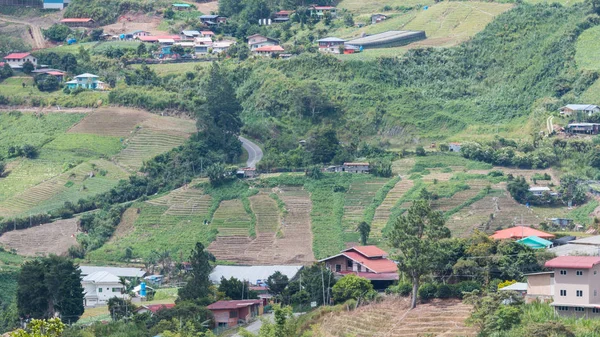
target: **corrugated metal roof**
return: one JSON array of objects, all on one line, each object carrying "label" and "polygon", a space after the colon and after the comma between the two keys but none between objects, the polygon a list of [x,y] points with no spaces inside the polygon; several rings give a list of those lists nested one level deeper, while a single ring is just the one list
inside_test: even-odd
[{"label": "corrugated metal roof", "polygon": [[569,243],[564,245],[555,247],[549,249],[549,252],[551,252],[558,256],[586,255],[598,255],[600,248],[596,246],[592,245],[588,245],[576,244]]},{"label": "corrugated metal roof", "polygon": [[344,252],[354,250],[358,251],[358,252],[367,257],[383,257],[388,255],[389,254],[376,246],[372,245],[368,246],[355,246],[342,251]]},{"label": "corrugated metal roof", "polygon": [[346,42],[344,41],[346,40],[335,37],[329,37],[325,38],[322,39],[316,41],[318,42]]},{"label": "corrugated metal roof", "polygon": [[82,281],[86,282],[101,283],[119,283],[120,281],[119,277],[106,271],[98,271],[83,277]]},{"label": "corrugated metal roof", "polygon": [[224,301],[220,301],[213,303],[206,307],[207,309],[212,310],[228,310],[246,307],[253,305],[261,304],[263,300],[257,299],[255,300],[236,300]]},{"label": "corrugated metal roof", "polygon": [[571,241],[570,243],[573,244],[592,245],[600,245],[600,235],[595,235],[597,236],[593,236],[579,239]]},{"label": "corrugated metal roof", "polygon": [[563,268],[574,269],[578,268],[585,269],[590,269],[595,265],[600,264],[600,257],[594,256],[561,256],[548,261],[545,263],[545,267],[550,268]]},{"label": "corrugated metal roof", "polygon": [[78,268],[81,270],[83,276],[89,275],[96,272],[101,271],[105,271],[110,273],[119,277],[142,277],[147,273],[140,268],[116,267],[94,266],[83,266],[83,265]]},{"label": "corrugated metal roof", "polygon": [[530,227],[524,226],[517,226],[505,229],[496,231],[490,238],[497,239],[517,239],[524,238],[530,236],[535,236],[548,239],[556,237],[555,235],[538,230]]},{"label": "corrugated metal roof", "polygon": [[590,110],[596,109],[600,108],[596,105],[584,104],[569,104],[561,108],[561,110],[566,109],[577,111]]},{"label": "corrugated metal roof", "polygon": [[298,265],[296,266],[285,266],[281,265],[267,266],[231,266],[219,265],[214,268],[209,277],[210,281],[216,284],[220,284],[221,276],[227,279],[234,277],[240,280],[247,280],[252,284],[256,284],[258,280],[266,281],[268,277],[277,271],[287,276],[291,280],[303,266]]},{"label": "corrugated metal roof", "polygon": [[527,291],[527,283],[518,282],[513,284],[499,289],[501,291]]},{"label": "corrugated metal roof", "polygon": [[4,57],[4,59],[21,59],[26,57],[32,54],[28,53],[12,53]]},{"label": "corrugated metal roof", "polygon": [[353,45],[359,45],[379,43],[384,43],[391,42],[398,39],[404,38],[411,37],[423,34],[423,31],[388,31],[386,32],[372,35],[351,40],[346,43]]}]

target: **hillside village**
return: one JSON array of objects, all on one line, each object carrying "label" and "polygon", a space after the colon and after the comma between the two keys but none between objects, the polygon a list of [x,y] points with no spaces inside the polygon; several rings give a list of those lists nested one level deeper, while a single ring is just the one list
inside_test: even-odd
[{"label": "hillside village", "polygon": [[257,336],[498,336],[593,336],[600,328],[597,273],[600,269],[600,16],[599,1],[522,1],[270,0],[168,1],[163,0],[0,0],[0,332],[7,336]]}]

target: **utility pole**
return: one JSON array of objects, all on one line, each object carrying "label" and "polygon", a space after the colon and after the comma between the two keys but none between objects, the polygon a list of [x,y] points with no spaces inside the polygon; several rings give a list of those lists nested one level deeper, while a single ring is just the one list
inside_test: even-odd
[{"label": "utility pole", "polygon": [[321,269],[322,283],[323,300],[323,305],[326,305],[325,290],[324,284],[324,280],[323,269]]}]

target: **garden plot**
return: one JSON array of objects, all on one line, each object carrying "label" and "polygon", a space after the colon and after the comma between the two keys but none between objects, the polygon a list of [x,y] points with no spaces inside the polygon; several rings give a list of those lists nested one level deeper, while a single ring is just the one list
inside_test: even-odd
[{"label": "garden plot", "polygon": [[109,107],[98,109],[92,112],[81,121],[70,129],[68,132],[73,133],[80,133],[95,134],[107,136],[112,136],[125,137],[129,136],[138,124],[150,118],[153,114],[140,110],[123,108],[119,107]]},{"label": "garden plot", "polygon": [[371,204],[377,192],[388,180],[384,178],[378,178],[365,181],[363,180],[352,182],[348,191],[345,196],[344,211],[342,219],[342,226],[346,232],[356,232],[358,226],[361,221],[363,221],[365,208]]},{"label": "garden plot", "polygon": [[215,213],[212,220],[211,227],[218,230],[218,237],[237,236],[249,236],[249,231],[251,223],[250,215],[246,212],[241,201],[236,199],[237,200],[230,200],[222,201]]},{"label": "garden plot", "polygon": [[166,134],[150,129],[142,129],[134,134],[126,143],[126,148],[113,158],[117,162],[129,171],[137,171],[142,165],[144,161],[166,152],[184,143],[187,137],[178,135]]},{"label": "garden plot", "polygon": [[275,234],[279,227],[280,223],[279,210],[276,202],[266,194],[261,193],[249,198],[252,210],[256,216],[256,229],[257,235],[268,234]]},{"label": "garden plot", "polygon": [[327,337],[340,337],[349,335],[379,337],[410,337],[433,336],[460,336],[464,337],[477,336],[476,328],[466,326],[465,321],[471,312],[471,307],[462,303],[458,300],[435,300],[425,304],[421,304],[415,309],[409,311],[409,298],[390,298],[381,302],[361,307],[353,311],[335,312],[327,314],[319,325],[320,331]]},{"label": "garden plot", "polygon": [[276,254],[274,258],[275,262],[282,264],[308,264],[314,262],[315,259],[312,248],[313,242],[313,237],[311,229],[311,216],[312,204],[309,193],[305,190],[299,187],[281,187],[278,194],[280,199],[286,204],[287,213],[284,218],[282,230],[283,236],[276,239],[274,247]]},{"label": "garden plot", "polygon": [[78,228],[77,223],[77,219],[66,219],[21,230],[11,231],[5,233],[0,236],[0,245],[8,249],[15,249],[19,255],[31,256],[55,254],[58,255],[65,255],[70,247],[77,244],[76,239]]},{"label": "garden plot", "polygon": [[391,214],[391,210],[407,191],[408,191],[413,187],[414,183],[412,180],[402,179],[390,190],[381,205],[376,209],[375,214],[371,228],[371,237],[380,237],[383,229],[386,225]]},{"label": "garden plot", "polygon": [[212,203],[212,198],[208,195],[204,194],[203,190],[191,187],[184,186],[171,192],[167,195],[147,202],[153,205],[162,206],[166,206],[170,207],[166,210],[165,215],[185,216],[194,215],[207,215]]}]

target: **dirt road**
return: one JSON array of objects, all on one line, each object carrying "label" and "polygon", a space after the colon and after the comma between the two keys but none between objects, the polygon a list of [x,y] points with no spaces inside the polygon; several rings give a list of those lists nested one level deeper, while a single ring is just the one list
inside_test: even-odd
[{"label": "dirt road", "polygon": [[10,22],[25,25],[29,27],[29,32],[34,42],[33,49],[41,49],[45,48],[46,43],[41,30],[40,27],[29,22],[18,20],[13,18],[9,18],[4,16],[0,16],[0,21]]}]

